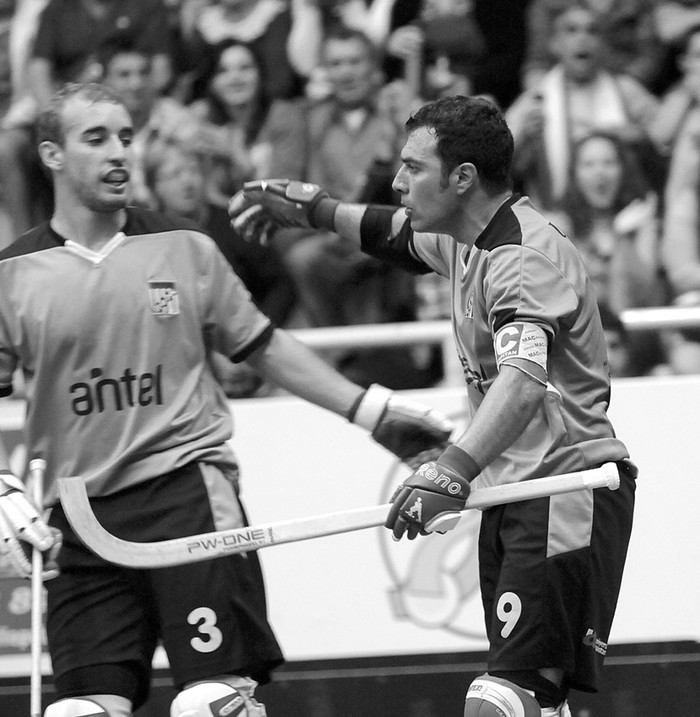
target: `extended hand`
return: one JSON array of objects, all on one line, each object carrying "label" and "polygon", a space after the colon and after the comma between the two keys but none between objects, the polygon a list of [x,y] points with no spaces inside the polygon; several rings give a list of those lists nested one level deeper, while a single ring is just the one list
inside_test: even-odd
[{"label": "extended hand", "polygon": [[271,232],[280,227],[301,227],[305,228],[321,226],[324,215],[332,216],[338,201],[330,198],[327,192],[317,185],[301,181],[284,179],[269,179],[249,182],[230,200],[228,209],[233,229],[240,235],[247,239],[265,243]]},{"label": "extended hand", "polygon": [[61,533],[50,527],[44,522],[35,508],[26,498],[22,482],[16,476],[4,471],[0,476],[0,559],[10,567],[12,575],[29,578],[32,573],[31,556],[31,547],[35,548],[43,552],[45,567],[43,578],[46,580],[58,576],[58,571],[55,560],[61,544]]},{"label": "extended hand", "polygon": [[470,492],[470,481],[479,473],[479,469],[470,456],[455,446],[449,446],[437,460],[427,462],[418,467],[396,491],[392,497],[392,505],[384,526],[391,529],[395,540],[399,540],[406,532],[408,539],[412,540],[419,534],[425,535],[432,531],[443,532],[455,527],[459,519],[458,514],[464,508]]},{"label": "extended hand", "polygon": [[426,405],[404,399],[383,386],[374,383],[359,399],[349,416],[350,421],[370,431],[374,440],[408,464],[411,468],[415,468],[428,458],[442,453],[449,443],[449,438],[454,428],[453,423],[444,415]]}]

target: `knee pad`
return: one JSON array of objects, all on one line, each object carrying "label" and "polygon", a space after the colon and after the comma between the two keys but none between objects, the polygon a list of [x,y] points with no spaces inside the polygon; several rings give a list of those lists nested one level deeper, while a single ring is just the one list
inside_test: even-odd
[{"label": "knee pad", "polygon": [[541,707],[532,694],[511,682],[485,674],[475,679],[468,688],[465,703],[464,717],[541,717]]},{"label": "knee pad", "polygon": [[91,695],[86,697],[61,699],[47,707],[44,713],[44,717],[131,717],[131,703],[128,699],[115,695]]},{"label": "knee pad", "polygon": [[173,701],[170,708],[170,717],[266,717],[265,707],[252,697],[256,682],[243,678],[236,678],[232,677],[231,680],[220,679],[216,681],[203,681],[187,687],[178,694]]},{"label": "knee pad", "polygon": [[542,717],[572,717],[570,710],[566,701],[565,701],[555,708],[550,707],[542,708]]}]

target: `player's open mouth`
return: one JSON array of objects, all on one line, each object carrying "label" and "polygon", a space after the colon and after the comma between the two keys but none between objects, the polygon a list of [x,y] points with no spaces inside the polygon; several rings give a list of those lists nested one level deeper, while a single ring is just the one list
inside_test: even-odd
[{"label": "player's open mouth", "polygon": [[110,171],[104,178],[105,182],[114,186],[119,187],[127,183],[129,179],[129,174],[127,170],[118,169]]}]

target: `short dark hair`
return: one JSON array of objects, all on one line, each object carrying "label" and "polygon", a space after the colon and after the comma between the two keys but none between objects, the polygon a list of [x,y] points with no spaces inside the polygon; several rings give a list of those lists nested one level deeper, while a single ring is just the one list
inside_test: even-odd
[{"label": "short dark hair", "polygon": [[421,107],[405,122],[406,129],[410,133],[421,127],[425,127],[433,131],[437,139],[437,152],[442,162],[444,177],[463,162],[473,163],[486,193],[496,193],[512,188],[512,166],[514,143],[512,134],[501,111],[492,101],[479,97],[469,97],[457,95],[438,99]]},{"label": "short dark hair", "polygon": [[74,98],[80,97],[89,103],[107,102],[125,107],[121,97],[110,88],[102,84],[93,82],[85,83],[67,83],[52,96],[47,106],[40,114],[37,121],[37,142],[50,141],[62,145],[65,139],[65,131],[63,113],[66,104]]}]

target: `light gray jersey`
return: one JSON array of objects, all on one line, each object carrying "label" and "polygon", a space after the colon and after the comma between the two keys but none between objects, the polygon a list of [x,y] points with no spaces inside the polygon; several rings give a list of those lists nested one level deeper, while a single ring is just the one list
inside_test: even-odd
[{"label": "light gray jersey", "polygon": [[272,330],[269,320],[255,308],[246,289],[208,237],[189,226],[148,211],[129,209],[126,227],[97,254],[54,233],[45,223],[0,253],[0,395],[10,395],[13,372],[20,364],[28,380],[29,394],[26,434],[29,454],[47,459],[47,502],[55,500],[55,477],[77,475],[85,478],[90,496],[110,493],[197,460],[233,467],[236,459],[226,442],[232,434],[232,421],[224,393],[212,375],[207,358],[213,349],[240,361],[269,338]]},{"label": "light gray jersey", "polygon": [[482,471],[481,477],[486,486],[586,468],[629,456],[625,446],[616,437],[606,414],[611,394],[605,343],[595,295],[580,256],[569,240],[532,207],[527,198],[512,197],[498,211],[471,249],[446,235],[413,234],[406,241],[363,247],[369,252],[386,259],[396,252],[411,255],[416,261],[415,270],[428,267],[451,281],[453,335],[468,389],[468,407],[473,415],[498,374],[495,345],[496,333],[505,326],[526,322],[541,327],[548,337],[547,371],[548,385],[545,400],[524,432],[502,455]]}]

